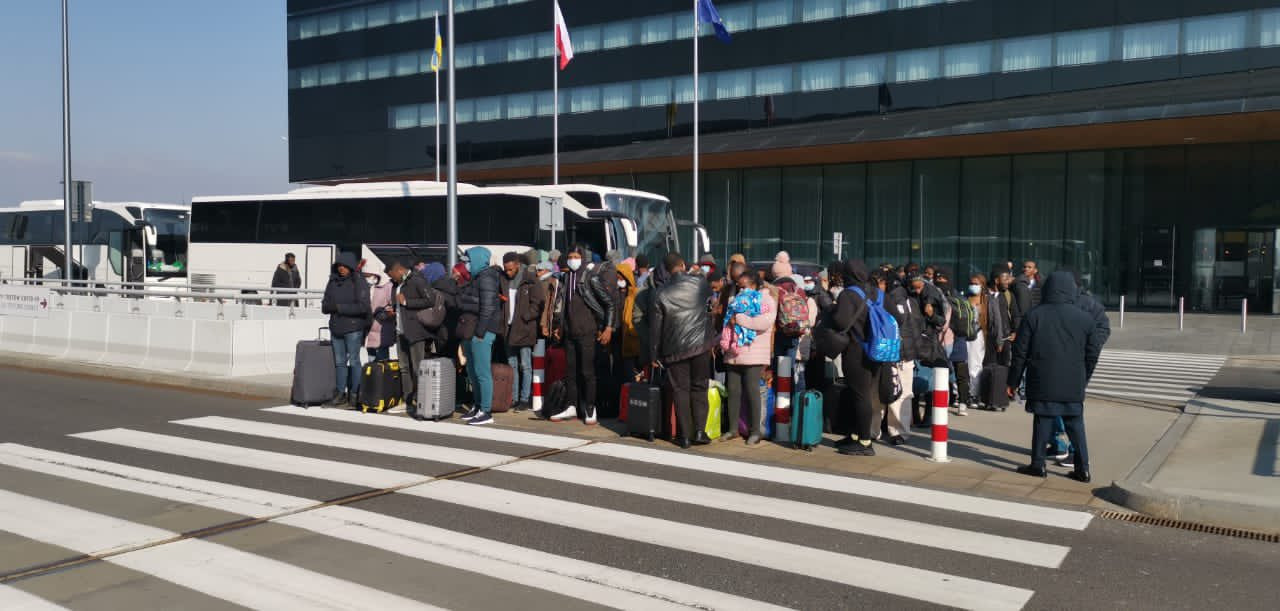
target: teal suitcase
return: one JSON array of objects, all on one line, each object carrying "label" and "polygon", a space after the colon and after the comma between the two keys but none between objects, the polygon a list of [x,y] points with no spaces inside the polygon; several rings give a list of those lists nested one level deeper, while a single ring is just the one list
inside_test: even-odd
[{"label": "teal suitcase", "polygon": [[811,451],[813,447],[820,445],[823,438],[824,415],[823,406],[823,394],[815,390],[809,390],[800,395],[797,407],[793,408],[791,427],[791,441],[794,447]]}]

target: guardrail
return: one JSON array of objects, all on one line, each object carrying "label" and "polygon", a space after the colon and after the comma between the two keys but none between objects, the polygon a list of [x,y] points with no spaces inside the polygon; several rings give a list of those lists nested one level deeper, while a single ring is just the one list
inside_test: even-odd
[{"label": "guardrail", "polygon": [[274,296],[284,296],[288,298],[318,298],[323,296],[324,290],[304,289],[286,289],[258,286],[234,285],[213,285],[169,282],[157,283],[125,282],[48,278],[0,278],[0,283],[6,284],[47,285],[56,285],[68,290],[73,288],[90,289],[119,288],[123,290],[147,291],[148,296],[157,295],[167,296],[177,289],[184,289],[191,292],[204,294],[220,291],[255,291],[251,295],[261,296],[265,293]]}]

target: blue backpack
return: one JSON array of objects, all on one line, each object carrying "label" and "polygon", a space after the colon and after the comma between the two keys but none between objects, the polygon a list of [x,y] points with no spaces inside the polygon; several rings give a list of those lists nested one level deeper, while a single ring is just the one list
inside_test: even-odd
[{"label": "blue backpack", "polygon": [[859,287],[849,288],[863,298],[868,307],[868,314],[870,325],[870,332],[863,346],[867,357],[874,362],[889,363],[896,363],[900,361],[901,349],[901,340],[897,321],[883,306],[884,293],[878,291],[879,297],[875,300],[868,299],[864,291]]}]

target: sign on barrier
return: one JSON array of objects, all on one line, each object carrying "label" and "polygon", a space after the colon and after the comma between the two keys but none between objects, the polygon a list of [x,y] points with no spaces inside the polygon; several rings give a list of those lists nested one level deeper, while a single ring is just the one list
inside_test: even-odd
[{"label": "sign on barrier", "polygon": [[31,318],[48,318],[50,309],[53,299],[51,290],[43,287],[12,285],[0,285],[0,316],[11,316]]}]

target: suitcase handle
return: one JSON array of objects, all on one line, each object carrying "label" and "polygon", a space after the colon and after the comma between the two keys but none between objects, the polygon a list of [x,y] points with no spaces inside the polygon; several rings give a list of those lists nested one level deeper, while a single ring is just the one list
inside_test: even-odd
[{"label": "suitcase handle", "polygon": [[332,341],[332,334],[331,330],[327,327],[320,327],[317,334],[317,339],[320,341],[325,341],[323,336],[325,332],[328,332],[330,336],[330,341]]}]

